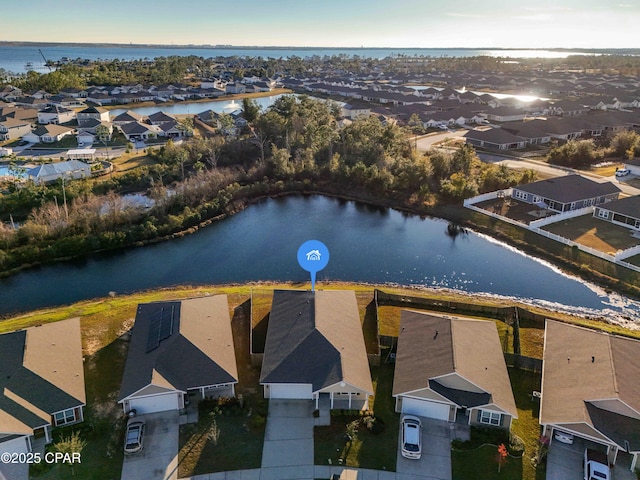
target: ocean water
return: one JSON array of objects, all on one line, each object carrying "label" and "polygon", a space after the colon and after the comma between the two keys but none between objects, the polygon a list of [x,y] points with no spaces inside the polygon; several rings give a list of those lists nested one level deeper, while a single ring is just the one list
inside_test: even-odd
[{"label": "ocean water", "polygon": [[202,47],[116,46],[44,45],[35,44],[23,45],[0,44],[0,68],[15,73],[25,73],[29,68],[41,72],[47,72],[44,59],[58,61],[65,57],[72,59],[112,59],[131,60],[175,55],[186,56],[194,55],[199,57],[208,58],[220,56],[230,56],[276,58],[346,55],[380,59],[396,55],[443,57],[495,56],[513,58],[564,58],[573,54],[581,54],[581,52],[572,51],[491,49],[451,48],[438,48],[434,49],[420,48],[409,49],[397,48],[308,48],[282,47]]}]

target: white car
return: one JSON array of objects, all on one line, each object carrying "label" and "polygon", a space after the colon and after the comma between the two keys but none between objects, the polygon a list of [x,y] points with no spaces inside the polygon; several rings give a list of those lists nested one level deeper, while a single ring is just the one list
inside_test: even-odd
[{"label": "white car", "polygon": [[421,456],[422,432],[421,420],[414,416],[407,415],[403,418],[401,427],[402,435],[402,442],[401,453],[403,457],[410,459],[419,459]]},{"label": "white car", "polygon": [[585,449],[583,467],[584,465],[584,480],[609,480],[611,479],[608,461],[606,454],[589,449]]},{"label": "white car", "polygon": [[622,177],[630,174],[630,170],[628,169],[619,169],[615,172],[615,176],[618,177]]}]

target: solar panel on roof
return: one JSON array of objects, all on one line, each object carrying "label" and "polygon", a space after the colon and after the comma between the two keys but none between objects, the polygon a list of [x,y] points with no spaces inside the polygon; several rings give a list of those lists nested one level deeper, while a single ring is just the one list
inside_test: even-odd
[{"label": "solar panel on roof", "polygon": [[159,346],[160,342],[170,337],[173,333],[173,328],[175,312],[175,305],[171,305],[171,308],[167,308],[163,307],[154,313],[150,321],[146,352],[150,352]]},{"label": "solar panel on roof", "polygon": [[155,316],[150,320],[147,344],[146,353],[158,347],[159,343],[160,332],[161,324],[161,316]]},{"label": "solar panel on roof", "polygon": [[159,334],[159,341],[163,340],[171,336],[173,332],[173,323],[175,306],[172,305],[170,311],[168,308],[167,310],[163,309],[161,316],[161,322]]}]

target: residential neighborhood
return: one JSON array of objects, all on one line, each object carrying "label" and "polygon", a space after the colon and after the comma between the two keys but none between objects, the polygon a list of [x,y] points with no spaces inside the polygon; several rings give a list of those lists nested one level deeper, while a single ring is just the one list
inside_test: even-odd
[{"label": "residential neighborhood", "polygon": [[[73,478],[139,480],[338,480],[635,480],[640,477],[640,306],[640,81],[628,64],[609,66],[607,55],[585,56],[584,65],[479,54],[469,59],[391,53],[380,60],[332,53],[314,55],[185,57],[179,69],[173,57],[127,61],[83,58],[49,61],[40,50],[47,72],[0,77],[0,308],[0,480]],[[332,268],[313,268],[330,255],[312,248],[294,253],[303,236],[331,243]],[[76,81],[33,89],[35,79],[60,73]],[[556,161],[561,155],[586,157],[582,164]],[[180,71],[180,82],[167,79]]]}]

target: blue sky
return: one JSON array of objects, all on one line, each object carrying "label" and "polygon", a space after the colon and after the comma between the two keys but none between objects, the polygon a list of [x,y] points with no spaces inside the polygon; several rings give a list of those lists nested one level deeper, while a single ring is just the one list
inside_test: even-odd
[{"label": "blue sky", "polygon": [[640,40],[635,23],[640,17],[640,0],[408,0],[282,0],[271,2],[252,0],[219,1],[215,0],[58,0],[54,2],[42,0],[1,0],[1,41],[35,41],[188,44],[218,44],[274,46],[380,47],[462,47],[547,48],[554,47],[577,48],[640,48]]}]

